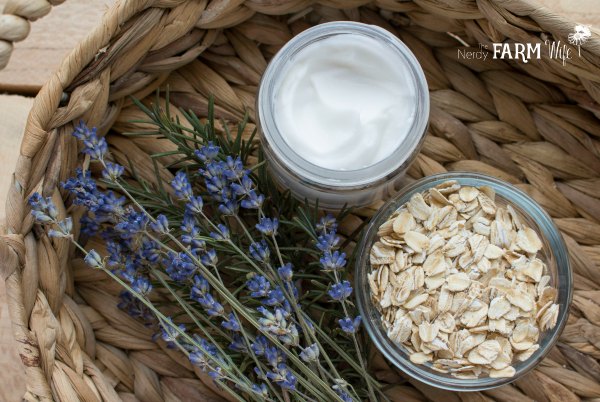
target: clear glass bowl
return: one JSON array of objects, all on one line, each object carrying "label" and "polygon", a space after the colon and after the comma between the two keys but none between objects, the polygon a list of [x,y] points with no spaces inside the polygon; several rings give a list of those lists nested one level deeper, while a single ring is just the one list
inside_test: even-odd
[{"label": "clear glass bowl", "polygon": [[[357,303],[367,331],[373,343],[384,356],[401,370],[419,381],[439,388],[456,391],[473,391],[489,389],[515,381],[537,365],[555,344],[567,321],[568,313],[572,297],[572,286],[573,280],[566,247],[560,233],[547,213],[536,202],[523,192],[511,185],[495,178],[475,173],[461,172],[453,172],[430,176],[419,180],[404,188],[394,197],[385,204],[373,218],[361,240],[358,250],[355,277],[355,284]],[[491,378],[483,376],[477,379],[459,379],[434,370],[429,365],[418,365],[411,362],[407,353],[402,347],[389,339],[381,323],[381,315],[370,299],[370,290],[367,275],[371,270],[369,259],[370,250],[377,238],[378,228],[388,219],[391,214],[408,201],[413,194],[423,192],[448,180],[457,180],[460,184],[478,187],[489,186],[495,190],[497,206],[509,203],[519,214],[521,219],[539,234],[544,245],[538,257],[546,262],[551,280],[550,284],[558,289],[556,302],[559,306],[559,313],[557,323],[555,327],[540,334],[539,342],[540,347],[530,358],[523,362],[512,362],[516,372],[512,378]]]}]

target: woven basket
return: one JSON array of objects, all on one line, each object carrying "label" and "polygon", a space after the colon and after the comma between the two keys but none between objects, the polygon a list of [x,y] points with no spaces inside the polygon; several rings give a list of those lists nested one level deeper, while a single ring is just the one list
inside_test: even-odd
[{"label": "woven basket", "polygon": [[[99,272],[88,269],[65,242],[50,239],[32,223],[26,200],[34,190],[53,197],[64,213],[71,203],[59,186],[84,161],[71,134],[74,124],[82,119],[107,136],[113,157],[123,164],[128,157],[145,180],[156,183],[149,155],[169,148],[162,140],[126,138],[119,133],[141,129],[133,120],[141,116],[129,97],[153,98],[156,89],[169,87],[171,104],[206,116],[208,96],[215,95],[217,116],[238,122],[247,110],[254,117],[255,94],[260,77],[269,59],[294,35],[311,25],[333,20],[358,20],[382,26],[398,35],[415,53],[427,75],[432,103],[430,131],[421,154],[408,173],[415,178],[449,170],[465,170],[491,174],[517,185],[540,203],[556,221],[568,245],[575,277],[575,293],[571,316],[559,343],[537,369],[515,384],[482,393],[449,393],[410,381],[375,355],[371,367],[381,382],[390,384],[387,391],[392,401],[555,401],[600,400],[600,94],[600,37],[596,33],[579,48],[571,46],[571,58],[565,65],[542,52],[542,60],[523,61],[466,59],[458,56],[458,50],[465,50],[464,40],[476,50],[493,42],[543,43],[544,39],[566,42],[575,25],[526,0],[380,0],[373,2],[362,0],[129,0],[116,3],[97,27],[70,55],[36,97],[28,122],[7,204],[7,233],[0,242],[0,258],[7,284],[10,312],[19,352],[27,374],[26,400],[91,401],[207,401],[220,399],[180,356],[151,340],[152,333],[116,307],[119,288]],[[359,210],[342,223],[342,232],[350,234],[377,209],[377,205]],[[173,174],[163,168],[163,180]]]}]

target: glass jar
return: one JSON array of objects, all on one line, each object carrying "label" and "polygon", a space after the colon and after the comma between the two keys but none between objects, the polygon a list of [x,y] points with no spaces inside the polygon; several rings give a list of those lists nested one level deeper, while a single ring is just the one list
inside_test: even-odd
[{"label": "glass jar", "polygon": [[[301,33],[288,42],[274,57],[269,64],[260,83],[257,99],[257,116],[262,145],[272,176],[285,188],[289,188],[295,197],[314,203],[319,199],[319,205],[326,209],[339,209],[345,205],[354,206],[363,206],[380,199],[385,198],[393,192],[399,180],[417,155],[424,140],[429,114],[429,95],[425,76],[417,60],[407,46],[391,33],[379,27],[355,22],[332,22],[315,26]],[[275,106],[281,82],[287,68],[294,63],[295,56],[307,46],[334,35],[362,35],[374,39],[393,50],[394,54],[398,56],[398,66],[411,76],[410,82],[414,83],[415,111],[411,126],[404,140],[386,157],[369,166],[352,170],[338,170],[325,168],[310,162],[301,156],[286,142],[285,135],[277,127],[275,115]]]},{"label": "glass jar", "polygon": [[[355,274],[355,290],[358,307],[366,329],[373,343],[384,356],[401,370],[419,381],[439,388],[456,391],[472,391],[490,389],[515,381],[532,369],[542,360],[556,343],[566,323],[572,298],[573,286],[573,279],[566,246],[559,231],[548,214],[530,197],[512,185],[495,178],[475,173],[453,172],[429,176],[419,180],[408,186],[386,203],[373,218],[359,244]],[[477,187],[486,186],[490,187],[496,192],[496,204],[502,206],[509,204],[514,208],[521,220],[538,233],[543,244],[538,256],[546,263],[550,277],[550,286],[554,286],[558,291],[555,302],[559,307],[558,319],[555,327],[540,334],[539,349],[528,359],[522,362],[514,361],[515,375],[509,378],[498,378],[482,377],[475,379],[461,379],[436,371],[426,364],[421,365],[412,363],[403,347],[390,340],[381,322],[381,315],[369,297],[371,293],[367,276],[371,269],[369,256],[372,246],[377,239],[378,228],[399,208],[410,200],[411,196],[416,193],[422,193],[448,180],[455,180],[462,185]]]}]

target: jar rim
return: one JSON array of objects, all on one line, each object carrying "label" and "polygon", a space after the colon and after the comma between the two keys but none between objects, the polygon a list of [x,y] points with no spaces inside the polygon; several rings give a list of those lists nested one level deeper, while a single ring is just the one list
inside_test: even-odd
[{"label": "jar rim", "polygon": [[[541,206],[528,195],[513,185],[491,176],[478,173],[457,171],[432,175],[418,180],[402,189],[398,194],[386,202],[372,219],[359,242],[354,277],[354,285],[358,310],[363,319],[366,331],[376,348],[391,362],[401,370],[417,380],[439,388],[454,391],[479,391],[498,387],[516,380],[534,368],[548,353],[556,343],[566,324],[573,295],[573,276],[565,242],[552,219]],[[539,343],[540,347],[525,362],[519,362],[517,372],[512,378],[497,378],[483,377],[475,379],[460,379],[447,376],[441,373],[437,374],[409,361],[401,347],[390,340],[378,323],[374,323],[370,318],[374,315],[380,319],[380,315],[370,299],[370,290],[367,277],[369,248],[376,236],[381,221],[410,199],[413,194],[424,191],[448,180],[457,180],[464,185],[481,186],[487,185],[496,191],[497,195],[518,208],[536,223],[543,237],[549,242],[556,269],[558,295],[556,301],[560,304],[558,320],[555,327],[547,331],[544,339]]]},{"label": "jar rim", "polygon": [[[429,96],[427,82],[423,71],[415,56],[401,40],[390,32],[377,26],[354,22],[339,21],[321,24],[304,31],[293,38],[276,54],[267,67],[259,85],[256,107],[261,134],[266,146],[284,166],[300,179],[313,185],[345,188],[359,188],[388,180],[403,171],[416,156],[424,140],[429,116]],[[412,77],[416,97],[415,114],[407,136],[387,157],[367,167],[350,170],[341,170],[331,169],[316,165],[300,156],[286,141],[276,125],[273,110],[273,99],[283,70],[290,58],[307,46],[316,41],[338,34],[357,34],[367,36],[377,40],[394,50],[404,63]]]}]

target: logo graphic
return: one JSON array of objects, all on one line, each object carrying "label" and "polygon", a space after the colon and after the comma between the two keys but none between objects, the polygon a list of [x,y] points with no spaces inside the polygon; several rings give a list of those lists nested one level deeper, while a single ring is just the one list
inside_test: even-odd
[{"label": "logo graphic", "polygon": [[522,43],[509,41],[497,42],[491,42],[491,50],[489,44],[480,44],[477,50],[467,44],[458,37],[455,38],[465,46],[457,49],[457,57],[460,59],[471,59],[486,60],[491,55],[491,59],[497,59],[518,60],[523,63],[527,63],[531,60],[540,60],[542,55],[542,48],[546,49],[548,59],[560,61],[564,67],[568,61],[572,59],[575,50],[574,47],[577,47],[579,57],[581,57],[581,46],[585,44],[592,36],[591,25],[575,24],[574,31],[568,34],[568,43],[560,40],[555,40],[545,39],[543,43],[538,41],[538,43]]},{"label": "logo graphic", "polygon": [[576,25],[574,31],[568,35],[568,39],[570,44],[579,46],[585,43],[592,35],[590,28],[590,26],[586,25]]},{"label": "logo graphic", "polygon": [[568,34],[568,39],[569,43],[578,47],[578,53],[581,58],[581,45],[585,43],[592,35],[591,30],[589,25],[577,24],[574,29],[574,32]]}]

